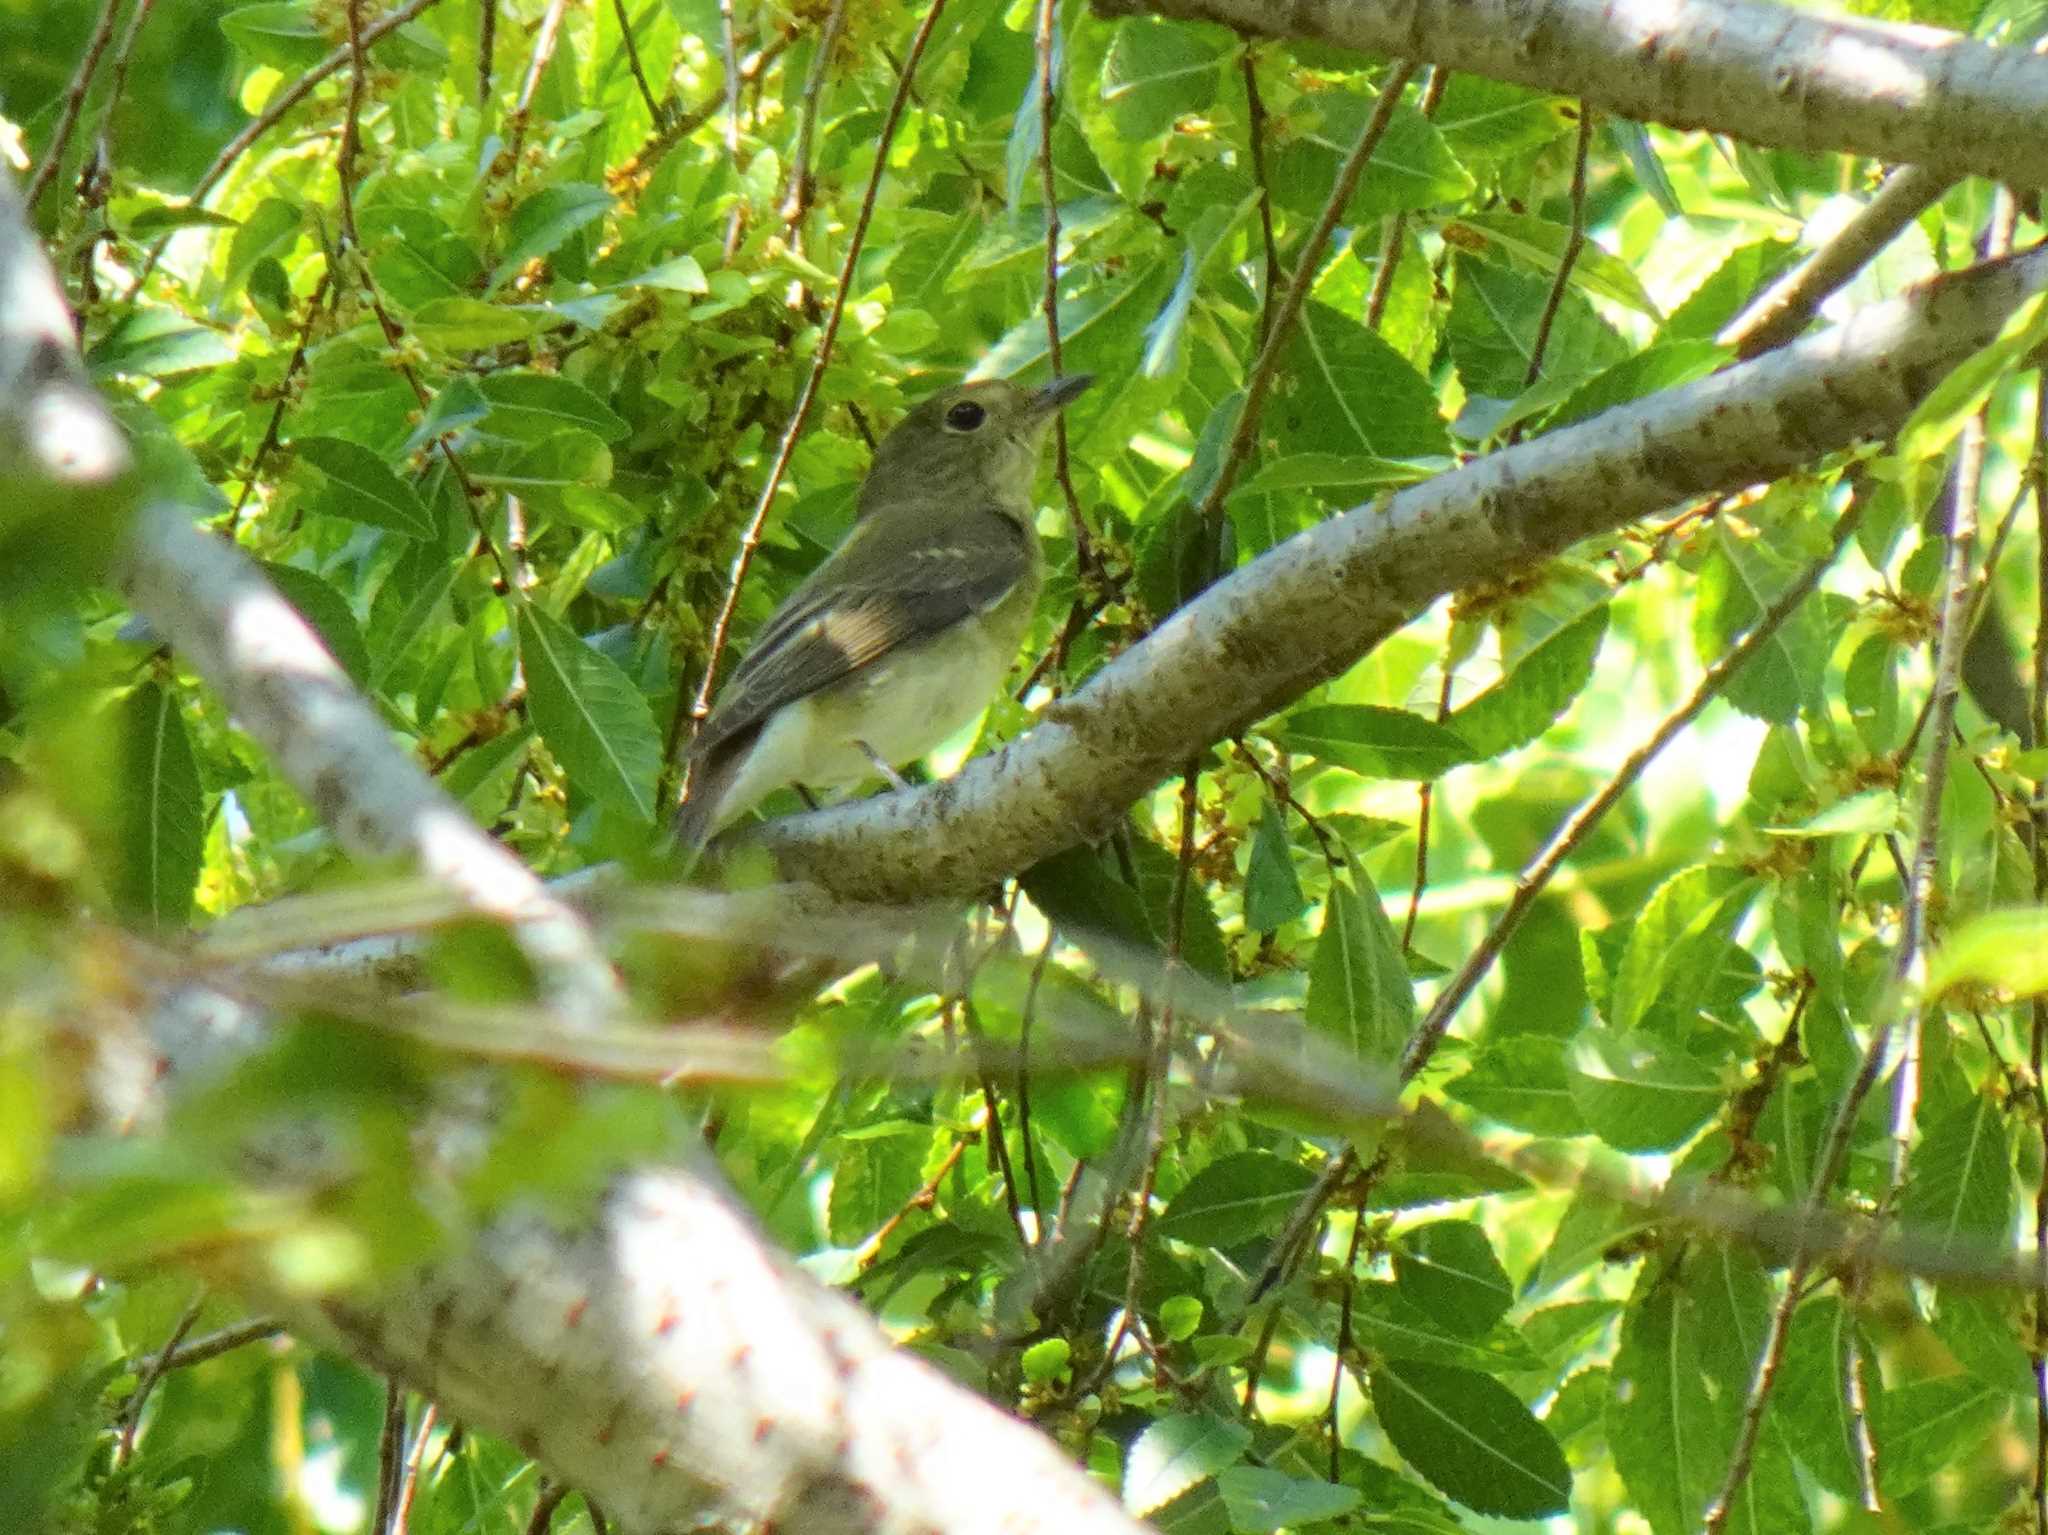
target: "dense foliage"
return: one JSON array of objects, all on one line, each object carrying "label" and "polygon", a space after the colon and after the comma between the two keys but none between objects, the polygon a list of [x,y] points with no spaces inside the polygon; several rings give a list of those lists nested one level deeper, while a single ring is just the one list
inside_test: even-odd
[{"label": "dense foliage", "polygon": [[[384,1384],[332,1352],[270,1336],[143,1381],[155,1349],[243,1323],[239,1273],[316,1291],[391,1270],[514,1197],[586,1200],[610,1168],[708,1125],[720,1164],[775,1238],[962,1380],[1033,1418],[1166,1531],[1451,1530],[1562,1515],[1571,1529],[1689,1531],[1724,1479],[1788,1262],[1807,1282],[1730,1528],[1984,1530],[2026,1508],[2036,1468],[2037,1298],[1995,1279],[2034,1232],[2045,1109],[2032,805],[2048,761],[2036,739],[2037,382],[2015,343],[1935,399],[1895,443],[1670,516],[1442,606],[1287,711],[1206,752],[1132,811],[1123,835],[1042,864],[949,928],[799,998],[761,1000],[746,958],[642,935],[620,948],[650,1018],[730,1013],[729,980],[782,1031],[770,1083],[584,1082],[529,1012],[507,1011],[492,1043],[448,1048],[338,993],[142,1142],[80,1131],[85,1033],[228,912],[308,892],[396,901],[93,570],[119,531],[34,504],[0,510],[0,1504],[63,1531],[362,1530],[377,1499]],[[1032,0],[908,0],[735,0],[598,1],[415,0],[395,30],[374,1],[18,0],[0,14],[0,107],[39,179],[33,215],[75,304],[88,366],[136,436],[150,484],[256,556],[416,757],[502,842],[547,875],[615,859],[658,875],[655,828],[748,526],[821,345],[833,348],[732,617],[734,648],[847,528],[869,441],[925,391],[968,374],[1047,378],[1046,244],[1056,210],[1061,367],[1097,373],[1041,492],[1051,580],[1008,699],[938,766],[1008,738],[1216,577],[1323,519],[1478,454],[1712,373],[1744,303],[1869,196],[1876,167],[1601,119],[1521,87],[1059,4],[1044,50]],[[1563,819],[1621,775],[1623,792],[1543,887],[1391,1126],[1263,1090],[1223,1037],[1375,1084]],[[509,1446],[416,1416],[415,1533],[525,1529],[539,1473]],[[1810,1264],[1757,1212],[1807,1198],[1833,1115],[1879,1025],[1913,1061],[1862,1101],[1837,1196],[1903,1233],[1874,1260],[1833,1239]],[[1402,93],[1317,265],[1247,461],[1213,506],[1250,370],[1344,165],[1389,86]],[[1959,183],[1831,301],[1837,315],[1971,259],[1996,215],[1991,187]],[[459,1189],[422,1185],[414,1130],[471,1054],[498,1054],[499,1129]],[[316,1110],[336,1140],[333,1181],[288,1199],[252,1186],[228,1150],[283,1114]],[[1934,633],[1952,587],[1974,601],[1978,637],[1933,819],[1922,815]],[[435,996],[485,1006],[525,997],[518,954],[488,929],[452,927],[426,957]],[[1821,585],[1648,765],[1629,756],[1814,561]],[[2031,14],[1919,0],[1888,9],[2025,45]],[[1064,1219],[1100,1228],[1076,1270],[1046,1279],[1033,1246]],[[1954,565],[1942,532],[1960,480],[1986,524]],[[1275,1243],[1319,1176],[1327,1199],[1301,1261]],[[1935,899],[1909,912],[1905,873],[1931,825]],[[1664,1182],[1728,1196],[1685,1220],[1655,1202]],[[1127,1050],[1074,1070],[1060,1029]],[[921,1042],[915,1070],[844,1051]],[[1122,1180],[1106,1207],[1076,1168]]]}]

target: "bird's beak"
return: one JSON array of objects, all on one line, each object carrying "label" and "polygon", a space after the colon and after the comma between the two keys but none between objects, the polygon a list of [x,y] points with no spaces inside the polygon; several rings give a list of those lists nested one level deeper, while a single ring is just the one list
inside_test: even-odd
[{"label": "bird's beak", "polygon": [[1059,377],[1036,391],[1031,400],[1033,415],[1048,415],[1065,407],[1091,386],[1094,381],[1094,375],[1083,373]]}]

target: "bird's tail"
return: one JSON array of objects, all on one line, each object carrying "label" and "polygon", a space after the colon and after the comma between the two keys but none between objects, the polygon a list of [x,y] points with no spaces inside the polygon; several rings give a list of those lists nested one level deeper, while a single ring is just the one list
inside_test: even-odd
[{"label": "bird's tail", "polygon": [[686,795],[676,814],[673,825],[674,842],[679,850],[690,855],[698,854],[719,828],[718,812],[745,757],[745,752],[713,751],[693,755],[690,761]]}]

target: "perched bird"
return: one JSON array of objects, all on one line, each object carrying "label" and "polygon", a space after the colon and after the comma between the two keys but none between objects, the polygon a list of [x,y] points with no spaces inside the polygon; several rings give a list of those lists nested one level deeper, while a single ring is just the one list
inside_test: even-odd
[{"label": "perched bird", "polygon": [[1091,376],[1072,374],[1032,391],[998,379],[950,387],[921,402],[881,442],[859,494],[854,524],[843,542],[773,613],[728,682],[692,746],[687,794],[676,821],[678,842],[693,850],[778,788],[797,783],[825,789],[879,777],[899,783],[894,769],[925,754],[981,711],[1001,684],[1032,617],[1043,574],[1031,493],[1043,441],[1056,413],[1090,385]]}]

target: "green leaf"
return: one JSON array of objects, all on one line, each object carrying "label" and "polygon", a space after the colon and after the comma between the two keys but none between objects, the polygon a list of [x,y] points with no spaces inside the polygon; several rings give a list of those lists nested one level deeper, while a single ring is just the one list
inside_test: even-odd
[{"label": "green leaf", "polygon": [[1238,1423],[1206,1415],[1170,1414],[1154,1421],[1132,1442],[1124,1468],[1122,1497],[1126,1510],[1140,1519],[1235,1463],[1252,1440],[1250,1431]]},{"label": "green leaf", "polygon": [[174,694],[148,681],[129,694],[116,716],[127,765],[117,800],[119,861],[110,880],[110,894],[123,916],[172,932],[186,924],[202,861],[204,834],[204,799],[194,752]]},{"label": "green leaf", "polygon": [[1413,986],[1397,940],[1362,867],[1354,867],[1354,876],[1366,885],[1362,894],[1341,879],[1333,880],[1326,904],[1324,924],[1310,967],[1305,1013],[1310,1027],[1336,1042],[1353,1058],[1363,1064],[1392,1062],[1405,1042],[1414,1021]]},{"label": "green leaf", "polygon": [[1045,1386],[1056,1382],[1066,1373],[1071,1357],[1071,1345],[1063,1337],[1052,1337],[1040,1341],[1024,1349],[1018,1359],[1026,1381],[1037,1386]]},{"label": "green leaf", "polygon": [[435,518],[410,485],[400,479],[375,452],[361,444],[338,438],[313,436],[294,439],[289,446],[299,460],[317,469],[327,480],[327,491],[321,502],[321,511],[416,538],[430,539],[438,532]]},{"label": "green leaf", "polygon": [[[1446,145],[1443,134],[1409,102],[1398,104],[1346,210],[1346,223],[1357,224],[1396,212],[1432,207],[1454,201],[1472,190],[1472,179]],[[1350,156],[1376,109],[1375,98],[1346,89],[1309,96],[1309,121],[1296,121],[1296,131],[1270,159],[1269,182],[1275,206],[1307,218],[1318,216],[1326,204],[1344,161]]]},{"label": "green leaf", "polygon": [[1859,1491],[1856,1420],[1846,1393],[1853,1318],[1838,1296],[1824,1295],[1801,1304],[1794,1313],[1781,1367],[1774,1411],[1801,1428],[1794,1446],[1799,1459],[1825,1488],[1842,1497],[1855,1497]]},{"label": "green leaf", "polygon": [[1222,1158],[1201,1171],[1181,1189],[1155,1223],[1158,1235],[1200,1246],[1233,1247],[1260,1237],[1277,1235],[1286,1218],[1315,1179],[1307,1168],[1266,1151],[1247,1151]]},{"label": "green leaf", "polygon": [[1296,872],[1283,813],[1272,800],[1264,798],[1249,857],[1243,898],[1245,924],[1249,929],[1268,933],[1301,915],[1309,905]]},{"label": "green leaf", "polygon": [[261,565],[267,578],[317,633],[334,658],[357,686],[366,685],[372,671],[369,654],[360,628],[347,601],[337,589],[319,577],[297,567],[266,561]]},{"label": "green leaf", "polygon": [[1987,1455],[1993,1430],[2009,1409],[2009,1394],[1966,1373],[1931,1379],[1917,1379],[1886,1391],[1872,1430],[1878,1449],[1879,1490],[1886,1499],[1905,1498],[1938,1473],[1965,1472],[1974,1482],[1995,1474],[1996,1459]]},{"label": "green leaf", "polygon": [[1146,17],[1116,22],[1102,67],[1101,98],[1119,135],[1138,141],[1165,133],[1182,115],[1204,111],[1215,100],[1221,64],[1232,49],[1224,36]]},{"label": "green leaf", "polygon": [[605,217],[613,205],[612,195],[600,185],[567,182],[546,185],[523,201],[506,219],[506,248],[492,274],[486,292],[494,292],[530,262],[551,255],[579,231]]},{"label": "green leaf", "polygon": [[1265,493],[1297,489],[1329,492],[1336,496],[1366,498],[1380,491],[1424,482],[1450,465],[1449,459],[1421,459],[1403,460],[1333,453],[1301,452],[1274,459],[1239,489],[1245,493]]},{"label": "green leaf", "polygon": [[1506,677],[1454,712],[1445,723],[1480,758],[1494,757],[1532,742],[1550,727],[1588,684],[1608,623],[1608,608],[1602,604],[1559,628],[1523,655]]},{"label": "green leaf", "polygon": [[1451,152],[1465,164],[1502,162],[1552,143],[1573,129],[1575,109],[1568,98],[1548,95],[1467,72],[1454,73],[1440,100],[1434,120]]},{"label": "green leaf", "polygon": [[1533,1520],[1564,1512],[1571,1492],[1571,1473],[1553,1436],[1503,1384],[1476,1371],[1406,1359],[1385,1359],[1371,1369],[1372,1401],[1380,1426],[1405,1460],[1437,1489],[1481,1514]]},{"label": "green leaf", "polygon": [[1886,835],[1902,827],[1903,810],[1896,790],[1872,789],[1839,800],[1792,826],[1762,826],[1761,831],[1774,836],[1808,838],[1843,836],[1858,838]]},{"label": "green leaf", "polygon": [[413,310],[410,317],[413,334],[428,346],[445,352],[464,354],[531,338],[543,329],[543,318],[534,312],[464,296],[435,298]]},{"label": "green leaf", "polygon": [[1927,994],[1934,997],[1962,984],[1988,986],[2023,997],[2048,993],[2048,908],[2028,907],[1984,913],[1970,919],[1950,935],[1928,968]]},{"label": "green leaf", "polygon": [[[1477,210],[1461,213],[1446,226],[1446,240],[1462,250],[1472,249],[1475,237],[1553,280],[1573,237],[1570,227],[1528,214],[1501,210]],[[1581,245],[1571,269],[1570,282],[1574,287],[1658,321],[1662,317],[1631,266],[1588,240]]]},{"label": "green leaf", "polygon": [[1539,1135],[1570,1136],[1586,1133],[1587,1123],[1573,1098],[1564,1040],[1526,1035],[1491,1041],[1475,1056],[1471,1069],[1445,1086],[1446,1095],[1498,1123]]},{"label": "green leaf", "polygon": [[1229,1514],[1231,1530],[1237,1535],[1273,1535],[1282,1530],[1337,1518],[1359,1507],[1364,1497],[1358,1488],[1294,1476],[1261,1467],[1233,1466],[1219,1473],[1216,1484]]},{"label": "green leaf", "polygon": [[1167,377],[1178,371],[1181,363],[1182,343],[1195,293],[1196,264],[1193,250],[1184,251],[1180,276],[1158,313],[1145,329],[1145,343],[1139,370],[1142,377],[1152,379]]},{"label": "green leaf", "polygon": [[1927,1123],[1910,1162],[1910,1175],[1899,1207],[1901,1220],[1916,1242],[1927,1244],[1939,1252],[1958,1255],[2006,1250],[2014,1193],[2011,1143],[1998,1106],[1984,1094],[1974,1093]]},{"label": "green leaf", "polygon": [[238,351],[232,336],[187,319],[174,309],[147,307],[131,311],[86,352],[86,366],[95,380],[102,381],[124,375],[165,378],[235,362]]},{"label": "green leaf", "polygon": [[588,388],[561,375],[509,370],[483,376],[477,387],[491,408],[485,430],[490,434],[538,442],[565,428],[579,428],[610,444],[629,436],[631,426]]},{"label": "green leaf", "polygon": [[1434,389],[1393,347],[1348,315],[1321,301],[1307,303],[1283,357],[1282,376],[1288,382],[1268,407],[1262,429],[1276,441],[1283,461],[1305,451],[1355,459],[1407,459],[1449,454],[1451,444]]},{"label": "green leaf", "polygon": [[674,256],[623,282],[621,286],[647,287],[698,295],[708,294],[710,289],[701,265],[694,257],[685,253]]},{"label": "green leaf", "polygon": [[1394,1254],[1396,1282],[1402,1296],[1453,1331],[1473,1336],[1486,1334],[1514,1302],[1514,1285],[1499,1262],[1483,1229],[1473,1222],[1445,1220],[1410,1228],[1400,1235]]},{"label": "green leaf", "polygon": [[661,741],[647,701],[619,666],[535,605],[524,604],[518,615],[519,651],[527,681],[531,720],[573,784],[597,801],[639,822],[652,824],[655,813],[653,791],[661,760]]},{"label": "green leaf", "polygon": [[1607,1419],[1609,1444],[1635,1509],[1658,1535],[1696,1535],[1699,1517],[1725,1473],[1733,1404],[1723,1404],[1711,1386],[1701,1358],[1699,1309],[1681,1282],[1661,1265],[1646,1265],[1623,1323],[1620,1346],[1613,1364],[1614,1392]]},{"label": "green leaf", "polygon": [[[1778,552],[1764,536],[1744,537],[1731,532],[1726,522],[1717,520],[1711,557],[1701,572],[1695,622],[1696,647],[1703,662],[1715,660],[1735,643],[1791,585],[1805,563]],[[1803,705],[1821,696],[1824,670],[1832,645],[1817,606],[1809,601],[1796,610],[1730,681],[1723,694],[1733,706],[1755,717],[1781,724],[1791,723]]]},{"label": "green leaf", "polygon": [[222,31],[253,60],[296,74],[321,61],[333,47],[316,22],[310,6],[296,3],[263,3],[240,7],[221,16],[219,22]]},{"label": "green leaf", "polygon": [[1278,729],[1265,732],[1283,748],[1368,777],[1430,781],[1473,757],[1472,749],[1462,737],[1446,727],[1409,712],[1373,705],[1321,705],[1298,709],[1283,719]]},{"label": "green leaf", "polygon": [[[1460,254],[1454,262],[1455,283],[1446,341],[1467,392],[1509,401],[1523,394],[1542,314],[1549,305],[1550,283],[1545,278]],[[1557,306],[1543,354],[1539,383],[1567,388],[1623,360],[1630,350],[1578,291],[1567,289]]]},{"label": "green leaf", "polygon": [[1663,1031],[1680,1034],[1691,1029],[1699,1014],[1729,993],[1745,994],[1754,965],[1734,943],[1734,933],[1756,898],[1759,883],[1739,870],[1719,865],[1701,865],[1673,876],[1656,890],[1630,928],[1604,1012],[1617,1029]]},{"label": "green leaf", "polygon": [[1688,1138],[1718,1111],[1726,1094],[1718,1070],[1658,1036],[1639,1033],[1622,1034],[1594,1026],[1581,1032],[1573,1046],[1571,1086],[1573,1101],[1591,1130],[1616,1149],[1633,1152],[1666,1151]]},{"label": "green leaf", "polygon": [[1670,313],[1658,340],[1712,340],[1741,313],[1745,306],[1798,257],[1798,245],[1792,241],[1763,240],[1737,248]]}]

